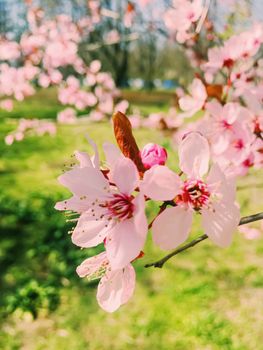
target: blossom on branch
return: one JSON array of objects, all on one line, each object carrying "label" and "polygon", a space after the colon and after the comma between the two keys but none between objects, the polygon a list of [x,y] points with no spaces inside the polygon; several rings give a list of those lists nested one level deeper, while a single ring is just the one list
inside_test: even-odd
[{"label": "blossom on branch", "polygon": [[156,165],[146,172],[140,188],[145,195],[155,200],[173,201],[174,206],[165,209],[154,221],[152,227],[154,242],[164,249],[171,249],[175,248],[186,240],[190,232],[194,212],[201,214],[203,227],[205,232],[214,243],[222,247],[230,245],[233,234],[238,225],[240,217],[239,208],[235,202],[235,186],[233,182],[227,179],[217,164],[213,164],[205,181],[203,177],[208,171],[210,154],[208,141],[201,135],[193,132],[186,136],[179,146],[179,152],[180,168],[187,177],[183,180],[168,168],[163,166]]},{"label": "blossom on branch", "polygon": [[[144,197],[142,194],[134,195],[134,190],[139,186],[139,174],[135,165],[131,160],[120,155],[116,157],[117,153],[113,145],[108,144],[104,146],[106,157],[106,162],[110,167],[106,176],[98,167],[93,167],[89,161],[84,166],[76,167],[60,176],[58,181],[65,186],[73,193],[72,199],[57,203],[56,209],[63,210],[71,210],[81,214],[72,235],[72,240],[74,244],[84,248],[96,246],[104,241],[108,259],[109,259],[112,269],[121,269],[138,256],[144,245],[148,229],[145,211]],[[84,159],[89,159],[87,154]]]},{"label": "blossom on branch", "polygon": [[87,277],[89,280],[100,279],[97,292],[97,300],[101,308],[108,312],[114,312],[122,305],[128,302],[128,300],[132,297],[135,286],[135,271],[132,265],[129,264],[123,268],[116,270],[112,270],[109,261],[105,252],[96,255],[83,261],[80,266],[77,267],[77,272],[80,278]]}]

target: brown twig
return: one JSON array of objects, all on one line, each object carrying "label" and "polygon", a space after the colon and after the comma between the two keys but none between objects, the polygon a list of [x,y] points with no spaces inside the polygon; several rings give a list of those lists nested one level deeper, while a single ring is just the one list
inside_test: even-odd
[{"label": "brown twig", "polygon": [[[205,234],[204,234],[181,247],[180,247],[168,254],[161,259],[155,262],[151,263],[145,265],[146,268],[151,267],[153,267],[162,268],[165,263],[171,258],[176,255],[192,247],[208,238],[209,237]],[[242,225],[260,220],[263,220],[263,212],[244,217],[242,217],[239,223],[239,226]]]}]

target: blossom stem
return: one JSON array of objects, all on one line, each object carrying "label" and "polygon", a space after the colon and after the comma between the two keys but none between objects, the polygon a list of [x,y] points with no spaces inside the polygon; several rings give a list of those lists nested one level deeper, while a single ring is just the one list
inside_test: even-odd
[{"label": "blossom stem", "polygon": [[[174,256],[194,246],[208,238],[208,237],[205,233],[197,238],[182,246],[173,251],[165,256],[161,259],[155,262],[151,263],[145,265],[146,268],[151,267],[162,268],[165,263]],[[263,220],[263,211],[259,213],[248,216],[242,217],[239,223],[239,226],[260,220]]]}]

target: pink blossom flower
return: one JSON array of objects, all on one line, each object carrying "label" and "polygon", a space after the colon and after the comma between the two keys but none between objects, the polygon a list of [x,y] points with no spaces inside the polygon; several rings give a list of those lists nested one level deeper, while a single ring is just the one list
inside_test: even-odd
[{"label": "pink blossom flower", "polygon": [[172,33],[176,35],[176,40],[181,43],[182,43],[191,38],[191,34],[188,32],[194,22],[195,24],[201,16],[203,11],[202,0],[187,1],[189,0],[173,0],[173,8],[169,8],[164,15],[164,22],[166,26]]},{"label": "pink blossom flower", "polygon": [[201,124],[200,129],[204,128],[203,132],[210,141],[214,153],[218,155],[226,151],[230,144],[232,139],[241,138],[241,132],[244,128],[243,111],[241,107],[238,103],[228,103],[222,106],[218,101],[214,100],[206,104],[206,109],[209,114],[210,118],[208,121],[207,119]]},{"label": "pink blossom flower", "polygon": [[76,112],[74,109],[70,108],[66,108],[66,109],[58,113],[57,118],[58,122],[62,124],[72,124],[76,123],[77,119]]},{"label": "pink blossom flower", "polygon": [[109,94],[104,94],[104,97],[100,99],[98,106],[98,108],[102,113],[107,114],[111,114],[113,110],[114,104],[114,102],[112,96]]},{"label": "pink blossom flower", "polygon": [[105,252],[104,252],[92,257],[84,260],[81,265],[77,267],[77,272],[80,277],[86,277],[90,280],[96,279],[100,279],[97,292],[97,301],[102,309],[108,312],[114,312],[122,305],[128,302],[128,300],[132,297],[135,286],[135,272],[133,266],[130,264],[118,270],[111,270],[110,263]]},{"label": "pink blossom flower", "polygon": [[120,42],[121,38],[119,33],[116,29],[112,30],[106,34],[105,38],[105,42],[109,44],[114,44]]},{"label": "pink blossom flower", "polygon": [[251,227],[247,225],[243,225],[238,228],[239,232],[240,232],[245,235],[244,236],[246,239],[251,240],[259,239],[261,237],[262,233],[259,229]]},{"label": "pink blossom flower", "polygon": [[151,3],[153,1],[151,0],[139,0],[138,2],[140,6],[144,7]]},{"label": "pink blossom flower", "polygon": [[115,113],[119,111],[125,114],[127,110],[129,107],[129,102],[126,100],[122,100],[118,103],[117,103],[114,109],[114,113]]},{"label": "pink blossom flower", "polygon": [[49,87],[50,83],[50,79],[48,75],[43,73],[39,75],[38,82],[41,87],[45,88]]},{"label": "pink blossom flower", "polygon": [[14,60],[19,58],[20,56],[19,44],[14,41],[10,41],[3,39],[0,36],[0,61],[8,60],[9,61]]},{"label": "pink blossom flower", "polygon": [[207,173],[209,165],[209,145],[206,139],[198,133],[192,132],[186,136],[179,146],[179,152],[180,168],[186,175],[186,179],[182,180],[179,176],[165,166],[160,166],[156,165],[146,172],[140,188],[145,195],[155,200],[167,200],[175,202],[175,206],[167,208],[156,218],[152,226],[153,236],[155,243],[164,249],[172,249],[176,247],[187,239],[191,228],[192,220],[194,211],[200,213],[202,218],[202,225],[205,232],[214,243],[222,247],[228,246],[231,242],[233,233],[238,225],[240,217],[239,209],[235,201],[235,187],[234,183],[227,179],[217,164],[213,164],[205,182],[202,176]]},{"label": "pink blossom flower", "polygon": [[131,261],[136,258],[143,248],[148,230],[145,212],[145,203],[144,196],[140,194],[134,197],[133,193],[139,184],[139,176],[138,171],[135,165],[131,160],[120,155],[119,151],[112,144],[103,145],[110,171],[107,179],[97,167],[88,166],[75,168],[67,172],[59,177],[59,182],[70,190],[74,194],[71,199],[56,204],[56,209],[61,210],[72,210],[81,214],[72,236],[73,243],[81,247],[92,247],[98,245],[104,241],[108,259],[113,270],[124,268]]},{"label": "pink blossom flower", "polygon": [[89,119],[92,121],[96,121],[97,122],[103,120],[105,118],[105,114],[101,111],[97,110],[93,110],[89,115]]},{"label": "pink blossom flower", "polygon": [[234,35],[224,42],[224,45],[220,47],[214,47],[208,50],[208,61],[203,67],[204,70],[213,73],[217,72],[220,68],[232,68],[237,61],[241,59],[243,60],[248,59],[253,56],[257,53],[262,43],[263,39],[262,40],[263,26],[259,23],[255,23],[251,29],[243,32],[237,35]]},{"label": "pink blossom flower", "polygon": [[129,115],[129,120],[132,126],[132,129],[137,129],[142,126],[142,116],[141,118],[140,114],[131,114],[133,115]]},{"label": "pink blossom flower", "polygon": [[7,99],[0,101],[0,108],[1,108],[9,112],[11,112],[12,111],[14,107],[13,102],[11,99]]},{"label": "pink blossom flower", "polygon": [[33,95],[35,91],[33,87],[30,82],[35,76],[38,72],[38,69],[36,67],[28,66],[20,67],[18,68],[12,67],[6,64],[0,64],[0,95],[14,96],[15,99],[21,101],[27,96]]},{"label": "pink blossom flower", "polygon": [[150,143],[146,145],[145,145],[140,153],[143,164],[144,165],[146,169],[150,169],[152,166],[157,165],[163,165],[166,163],[167,157],[167,152],[164,148],[157,144]]},{"label": "pink blossom flower", "polygon": [[151,113],[146,119],[142,121],[143,126],[147,128],[154,128],[158,129],[160,127],[160,123],[163,118],[163,115],[160,113]]},{"label": "pink blossom flower", "polygon": [[9,146],[13,144],[14,140],[15,140],[14,135],[10,134],[5,137],[5,141],[6,145],[8,145]]},{"label": "pink blossom flower", "polygon": [[101,68],[101,62],[99,60],[95,60],[91,62],[90,65],[89,69],[91,73],[95,74],[99,72]]},{"label": "pink blossom flower", "polygon": [[197,79],[194,79],[189,89],[190,95],[192,96],[185,96],[180,98],[179,101],[179,105],[182,110],[185,111],[184,116],[192,116],[200,110],[201,110],[204,105],[207,98],[207,94],[206,89],[201,80],[196,78]]}]

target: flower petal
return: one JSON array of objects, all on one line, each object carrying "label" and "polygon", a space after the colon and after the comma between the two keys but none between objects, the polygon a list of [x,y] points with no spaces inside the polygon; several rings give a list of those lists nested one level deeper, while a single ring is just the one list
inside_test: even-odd
[{"label": "flower petal", "polygon": [[180,177],[175,173],[165,166],[155,165],[149,170],[145,172],[143,180],[141,182],[140,188],[141,192],[150,198],[156,200],[172,200],[180,190],[180,186],[181,182]]},{"label": "flower petal", "polygon": [[133,202],[135,206],[134,217],[134,222],[135,228],[138,234],[142,236],[145,240],[148,230],[148,225],[146,216],[145,211],[145,201],[144,196],[141,192],[133,201]]},{"label": "flower petal", "polygon": [[122,222],[116,225],[112,228],[108,234],[105,247],[110,264],[113,270],[124,268],[129,263],[137,257],[143,248],[145,241],[146,235],[137,232],[135,224],[133,218]]},{"label": "flower petal", "polygon": [[102,243],[106,236],[109,229],[108,227],[105,227],[105,221],[100,220],[96,221],[97,220],[91,219],[90,213],[83,213],[80,217],[72,235],[72,242],[77,246],[85,248],[97,246],[98,244]]},{"label": "flower petal", "polygon": [[208,171],[210,152],[209,145],[207,139],[197,132],[191,132],[183,139],[179,146],[179,153],[180,167],[182,171],[192,178],[201,177]]},{"label": "flower petal", "polygon": [[235,178],[227,178],[221,169],[218,164],[214,163],[212,166],[207,177],[207,184],[208,184],[211,191],[221,196],[221,199],[230,203],[235,201],[236,191],[236,189]]},{"label": "flower petal", "polygon": [[73,211],[79,213],[81,213],[88,210],[90,207],[90,200],[86,199],[80,200],[79,197],[73,196],[72,197],[66,200],[61,201],[56,203],[55,208],[57,210],[63,211],[66,210]]},{"label": "flower petal", "polygon": [[81,168],[86,167],[93,167],[93,164],[89,156],[86,152],[75,151],[74,153],[77,160],[79,161],[80,165]]},{"label": "flower petal", "polygon": [[137,168],[133,161],[128,158],[123,157],[123,158],[118,159],[118,160],[115,165],[112,172],[112,179],[120,191],[120,192],[125,194],[130,195],[138,185],[139,181],[139,176]]},{"label": "flower petal", "polygon": [[101,267],[104,262],[107,261],[106,252],[103,252],[99,254],[90,258],[86,259],[77,267],[76,271],[79,276],[79,277],[84,278],[82,277],[87,277],[91,276],[97,272]]},{"label": "flower petal", "polygon": [[108,186],[108,182],[100,171],[97,169],[89,167],[79,168],[73,169],[65,173],[58,178],[58,181],[63,185],[68,188],[71,192],[77,196],[91,196],[92,198],[97,197],[104,194]]},{"label": "flower petal", "polygon": [[212,241],[217,245],[221,247],[226,247],[230,245],[232,240],[233,235],[238,226],[240,219],[240,212],[239,207],[235,204],[221,202],[213,203],[212,208],[202,210],[202,225],[205,232]]},{"label": "flower petal", "polygon": [[182,243],[187,239],[191,228],[192,222],[192,211],[178,206],[174,207],[166,208],[155,220],[152,227],[153,237],[153,241],[161,248],[165,250],[169,250],[175,248]]},{"label": "flower petal", "polygon": [[86,137],[88,141],[92,147],[94,151],[94,154],[92,158],[92,162],[94,167],[98,169],[99,169],[100,165],[99,162],[99,158],[98,149],[96,144],[87,134]]},{"label": "flower petal", "polygon": [[103,148],[105,155],[106,159],[106,163],[110,170],[114,168],[116,162],[119,158],[123,158],[124,157],[119,149],[113,144],[107,142],[103,144]]},{"label": "flower petal", "polygon": [[97,295],[97,299],[99,304],[101,308],[108,312],[113,312],[117,310],[121,305],[125,303],[130,299],[133,294],[135,286],[135,272],[133,267],[129,264],[128,266],[120,270],[107,272],[105,276],[101,280],[98,287]]}]

